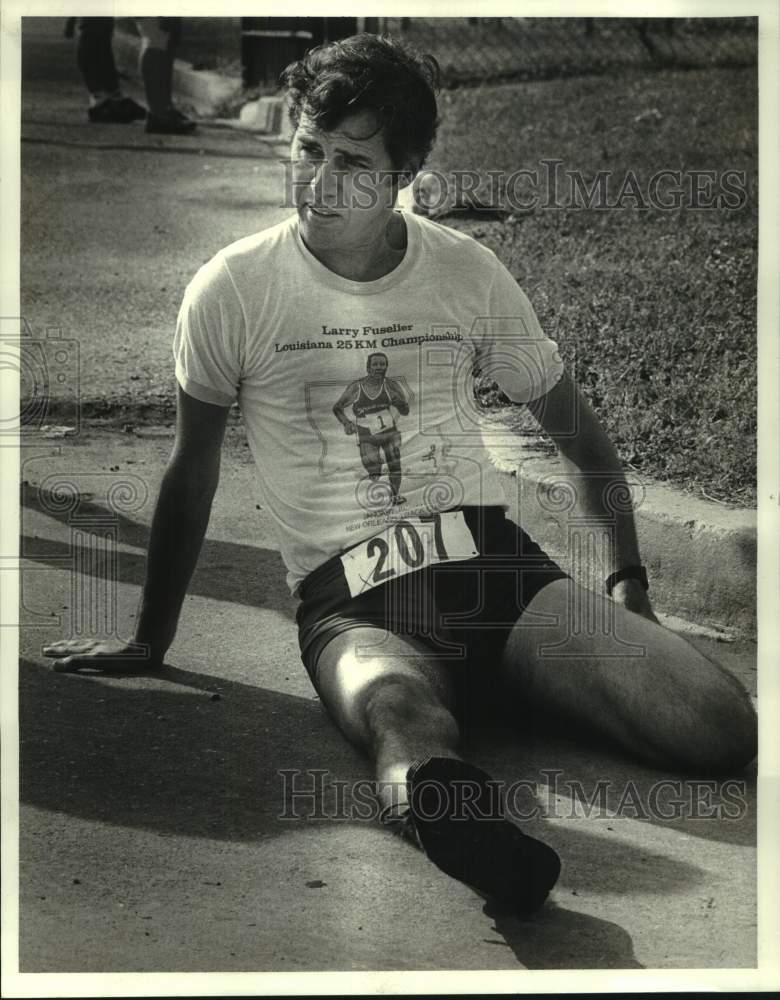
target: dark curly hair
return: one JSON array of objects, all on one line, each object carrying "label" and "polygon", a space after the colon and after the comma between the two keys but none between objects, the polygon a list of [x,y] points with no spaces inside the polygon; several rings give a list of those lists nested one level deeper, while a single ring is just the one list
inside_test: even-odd
[{"label": "dark curly hair", "polygon": [[302,113],[306,113],[319,127],[330,130],[348,115],[364,110],[374,111],[384,135],[387,151],[396,170],[404,170],[410,163],[419,170],[432,148],[438,125],[436,95],[439,85],[439,67],[433,56],[420,53],[409,45],[391,37],[364,33],[313,48],[301,60],[290,65],[281,73],[280,82],[288,91],[290,121],[297,128]]}]

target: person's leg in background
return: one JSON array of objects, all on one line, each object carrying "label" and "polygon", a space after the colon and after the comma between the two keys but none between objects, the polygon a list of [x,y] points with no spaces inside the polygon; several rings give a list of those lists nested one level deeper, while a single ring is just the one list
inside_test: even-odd
[{"label": "person's leg in background", "polygon": [[[181,40],[182,30],[182,18],[178,17],[159,18],[162,28],[168,33],[167,50],[168,58],[166,62],[166,68],[167,76],[166,83],[168,94],[173,95],[173,73],[175,54],[177,48]],[[173,105],[171,96],[170,107],[178,117],[184,118],[181,112]]]},{"label": "person's leg in background", "polygon": [[78,18],[77,64],[90,96],[88,115],[89,121],[95,123],[126,123],[146,117],[146,111],[132,99],[122,95],[112,51],[112,42],[114,18]]},{"label": "person's leg in background", "polygon": [[140,69],[149,108],[146,128],[147,132],[169,134],[189,134],[197,125],[174,107],[172,97],[174,51],[180,36],[180,18],[137,18],[138,28],[142,38]]}]

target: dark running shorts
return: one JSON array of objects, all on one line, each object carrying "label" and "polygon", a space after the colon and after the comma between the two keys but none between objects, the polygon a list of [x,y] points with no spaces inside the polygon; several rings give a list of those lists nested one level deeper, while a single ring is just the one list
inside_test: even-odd
[{"label": "dark running shorts", "polygon": [[[513,626],[535,595],[548,583],[569,577],[521,528],[506,518],[503,507],[462,507],[462,511],[480,554],[472,559],[435,564],[388,581],[351,598],[340,557],[336,555],[310,574],[299,587],[300,604],[296,615],[302,659],[316,690],[318,659],[332,637],[356,627],[369,626],[419,641],[430,651],[432,659],[451,664],[498,659]],[[381,644],[377,646],[377,656],[382,654]]]}]

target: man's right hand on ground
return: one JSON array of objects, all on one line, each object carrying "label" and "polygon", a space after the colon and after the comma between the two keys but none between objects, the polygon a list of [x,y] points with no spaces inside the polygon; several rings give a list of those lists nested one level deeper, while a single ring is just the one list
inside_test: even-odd
[{"label": "man's right hand on ground", "polygon": [[58,672],[78,672],[85,669],[108,673],[133,673],[162,668],[162,660],[159,656],[152,654],[147,646],[137,643],[123,642],[118,640],[70,639],[60,641],[43,648],[43,654],[55,660],[54,670]]}]

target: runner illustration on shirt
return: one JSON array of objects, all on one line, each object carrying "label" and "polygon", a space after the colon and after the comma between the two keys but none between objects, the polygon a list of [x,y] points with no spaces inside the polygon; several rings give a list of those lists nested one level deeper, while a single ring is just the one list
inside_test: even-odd
[{"label": "runner illustration on shirt", "polygon": [[355,434],[362,463],[371,481],[381,478],[384,457],[392,494],[392,504],[397,505],[407,502],[400,492],[402,476],[401,461],[401,434],[397,427],[398,416],[409,414],[409,404],[400,383],[386,377],[388,358],[383,352],[369,354],[367,361],[367,376],[351,382],[333,408],[334,413],[348,435]]}]

